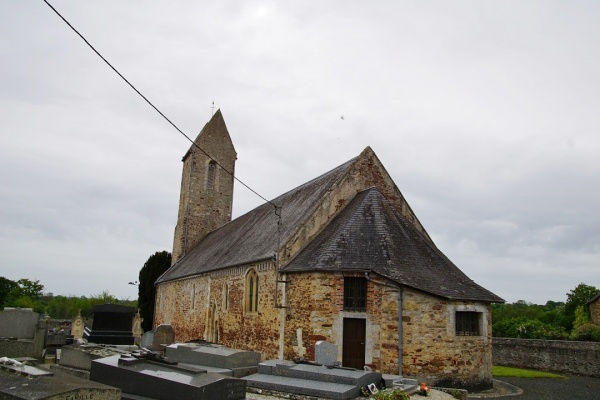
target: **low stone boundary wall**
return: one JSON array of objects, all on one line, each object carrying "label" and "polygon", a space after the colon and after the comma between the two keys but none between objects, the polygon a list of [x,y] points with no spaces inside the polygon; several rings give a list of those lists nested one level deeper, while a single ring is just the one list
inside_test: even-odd
[{"label": "low stone boundary wall", "polygon": [[600,342],[589,342],[527,339],[501,338],[492,338],[493,350],[493,365],[499,365],[575,374],[596,377],[600,377]]}]

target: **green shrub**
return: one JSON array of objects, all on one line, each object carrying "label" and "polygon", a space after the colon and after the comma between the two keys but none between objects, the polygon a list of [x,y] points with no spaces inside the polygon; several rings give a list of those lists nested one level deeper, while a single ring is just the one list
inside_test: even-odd
[{"label": "green shrub", "polygon": [[522,317],[513,318],[495,323],[492,330],[495,337],[519,338],[530,339],[563,340],[570,338],[564,329],[565,328],[550,325],[534,319],[533,320]]},{"label": "green shrub", "polygon": [[593,323],[588,323],[580,326],[573,330],[571,337],[573,340],[582,341],[593,341],[600,342],[600,325],[592,324]]}]

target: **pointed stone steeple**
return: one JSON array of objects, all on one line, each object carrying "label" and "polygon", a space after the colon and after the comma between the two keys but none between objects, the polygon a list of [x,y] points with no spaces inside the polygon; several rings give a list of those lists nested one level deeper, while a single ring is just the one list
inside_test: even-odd
[{"label": "pointed stone steeple", "polygon": [[191,147],[183,157],[183,166],[178,217],[174,237],[172,260],[172,265],[183,257],[211,231],[231,221],[233,196],[234,172],[237,155],[221,112],[219,108],[201,131]]}]

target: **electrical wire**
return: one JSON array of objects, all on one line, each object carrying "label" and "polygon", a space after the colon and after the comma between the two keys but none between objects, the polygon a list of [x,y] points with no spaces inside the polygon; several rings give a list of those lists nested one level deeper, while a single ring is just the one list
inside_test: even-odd
[{"label": "electrical wire", "polygon": [[[151,102],[131,83],[104,57],[90,44],[86,38],[65,19],[47,0],[43,0],[80,38],[126,83],[141,97],[172,126],[198,149],[213,161],[234,179],[264,201],[274,206],[276,210],[281,208],[261,195],[256,191],[235,176],[233,173],[223,166],[203,149],[181,130]],[[282,215],[278,215],[280,220]]]}]

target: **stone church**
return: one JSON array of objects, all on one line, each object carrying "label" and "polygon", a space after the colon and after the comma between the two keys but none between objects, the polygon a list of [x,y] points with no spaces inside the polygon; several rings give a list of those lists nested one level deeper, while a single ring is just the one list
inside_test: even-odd
[{"label": "stone church", "polygon": [[504,302],[501,298],[472,281],[438,249],[371,148],[367,147],[356,157],[231,221],[236,153],[220,109],[204,127],[184,157],[178,218],[174,236],[173,265],[157,280],[156,302],[154,326],[169,324],[174,328],[177,341],[202,339],[235,348],[259,351],[263,359],[314,360],[314,343],[324,339],[338,346],[338,359],[342,366],[363,369],[366,365],[376,371],[426,379],[429,384],[481,389],[492,387],[491,303]]}]

